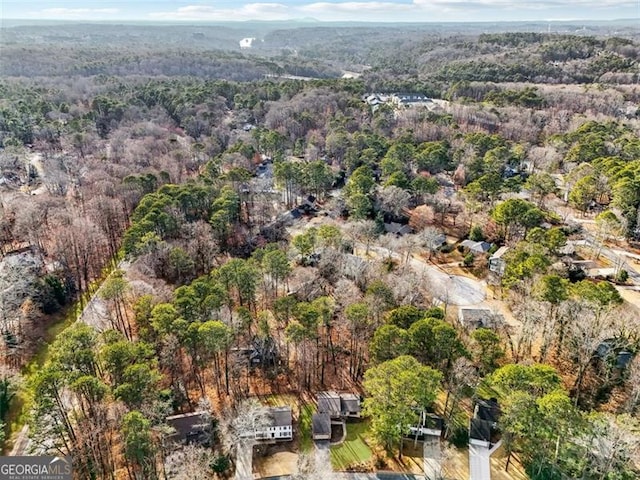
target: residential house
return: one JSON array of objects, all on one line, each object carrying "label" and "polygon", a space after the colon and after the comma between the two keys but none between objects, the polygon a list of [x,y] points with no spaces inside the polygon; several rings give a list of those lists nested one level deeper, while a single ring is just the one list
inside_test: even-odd
[{"label": "residential house", "polygon": [[595,358],[603,362],[610,362],[610,365],[619,370],[623,370],[627,368],[632,360],[634,355],[620,344],[622,343],[614,339],[608,339],[601,342],[598,346],[595,352]]},{"label": "residential house", "polygon": [[440,437],[444,427],[444,422],[442,418],[437,415],[422,410],[419,413],[416,424],[409,427],[409,432],[412,437],[416,436],[421,437],[427,436]]},{"label": "residential house", "polygon": [[207,443],[210,439],[210,435],[212,431],[212,423],[211,416],[208,412],[202,411],[188,413],[170,416],[165,419],[166,424],[171,428],[171,433],[167,436],[167,440],[176,443]]},{"label": "residential house", "polygon": [[463,327],[470,329],[484,328],[495,329],[499,327],[505,323],[504,316],[488,308],[460,307],[458,311],[458,320]]},{"label": "residential house", "polygon": [[392,222],[388,223],[384,223],[384,229],[386,233],[391,233],[397,236],[401,236],[412,233],[413,229],[408,225],[403,225],[396,222]]},{"label": "residential house", "polygon": [[320,392],[317,398],[318,408],[318,412],[328,414],[332,418],[348,418],[346,417],[356,418],[360,417],[361,408],[359,396],[351,393],[339,393],[332,391],[325,392]]},{"label": "residential house", "polygon": [[341,405],[340,396],[337,392],[331,391],[327,391],[325,392],[320,392],[317,398],[318,412],[322,414],[328,414],[332,418],[339,418],[341,415]]},{"label": "residential house", "polygon": [[495,442],[497,431],[497,424],[500,414],[499,405],[495,399],[486,400],[480,399],[476,401],[474,408],[474,415],[470,422],[469,431],[469,456],[470,480],[490,480],[491,474],[490,456],[499,446],[500,442]]},{"label": "residential house", "polygon": [[312,436],[313,440],[331,440],[331,416],[327,413],[317,413],[312,415]]},{"label": "residential house", "polygon": [[391,101],[398,106],[425,106],[429,105],[433,103],[432,99],[423,94],[417,93],[398,93],[391,96]]},{"label": "residential house", "polygon": [[489,259],[489,270],[495,273],[500,276],[504,275],[506,268],[506,262],[504,258],[505,253],[509,252],[509,247],[505,246],[501,246]]},{"label": "residential house", "polygon": [[341,416],[346,417],[359,418],[361,411],[360,396],[358,395],[348,393],[340,394]]},{"label": "residential house", "polygon": [[287,406],[279,406],[266,409],[269,420],[269,425],[257,427],[251,431],[242,432],[240,436],[243,438],[265,441],[285,441],[292,440],[293,436],[291,407]]},{"label": "residential house", "polygon": [[483,254],[488,252],[493,244],[483,241],[475,241],[467,239],[461,242],[460,245],[464,248],[470,252],[474,254]]}]

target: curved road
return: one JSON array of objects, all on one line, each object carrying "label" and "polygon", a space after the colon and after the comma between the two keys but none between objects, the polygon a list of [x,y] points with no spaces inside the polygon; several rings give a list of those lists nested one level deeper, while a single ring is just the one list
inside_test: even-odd
[{"label": "curved road", "polygon": [[[483,302],[486,298],[486,288],[484,283],[464,276],[454,275],[450,275],[436,265],[428,263],[418,257],[411,256],[408,261],[413,270],[419,275],[420,280],[428,283],[428,288],[434,297],[449,305],[460,306],[476,305]],[[375,246],[369,246],[369,252],[374,252],[378,255],[386,257],[390,256],[396,260],[403,261],[402,256],[383,247]],[[357,247],[364,249],[364,245],[361,244]]]}]

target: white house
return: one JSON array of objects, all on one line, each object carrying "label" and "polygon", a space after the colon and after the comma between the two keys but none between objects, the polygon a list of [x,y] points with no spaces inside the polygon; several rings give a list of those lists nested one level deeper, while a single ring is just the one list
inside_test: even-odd
[{"label": "white house", "polygon": [[241,434],[241,438],[252,438],[256,440],[271,441],[283,441],[292,440],[293,436],[291,407],[287,406],[281,406],[277,407],[272,407],[267,409],[267,415],[270,420],[270,425],[265,427],[259,427],[251,431],[246,431]]},{"label": "white house", "polygon": [[495,273],[500,276],[504,275],[506,268],[506,262],[503,257],[505,253],[509,252],[509,247],[505,246],[501,246],[489,259],[489,270]]}]

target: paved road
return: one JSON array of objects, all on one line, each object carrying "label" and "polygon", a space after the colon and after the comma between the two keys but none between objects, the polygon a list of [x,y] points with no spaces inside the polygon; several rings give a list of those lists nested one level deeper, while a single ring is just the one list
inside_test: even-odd
[{"label": "paved road", "polygon": [[[451,275],[434,265],[426,262],[420,258],[411,256],[409,260],[409,264],[412,268],[426,284],[427,289],[437,298],[447,305],[464,306],[475,305],[484,301],[486,297],[485,291],[486,291],[485,285],[481,282],[467,277],[455,275]],[[379,255],[385,257],[389,255],[388,249],[382,247],[372,246],[368,250],[375,252]],[[402,256],[395,253],[391,253],[392,257],[397,260],[402,260]]]},{"label": "paved road", "polygon": [[464,306],[475,305],[484,301],[486,297],[485,291],[485,287],[482,282],[467,277],[455,275],[450,275],[436,266],[429,264],[418,258],[412,257],[409,261],[413,269],[426,280],[429,291],[436,297],[444,303],[449,305]]}]

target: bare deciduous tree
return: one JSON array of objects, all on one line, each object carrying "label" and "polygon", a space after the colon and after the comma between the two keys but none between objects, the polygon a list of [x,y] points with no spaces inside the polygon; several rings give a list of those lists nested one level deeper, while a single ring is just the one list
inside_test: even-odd
[{"label": "bare deciduous tree", "polygon": [[169,455],[165,461],[165,472],[167,480],[189,480],[200,479],[205,480],[213,478],[212,472],[210,464],[214,458],[211,450],[205,448],[194,444],[190,444],[185,446]]}]

